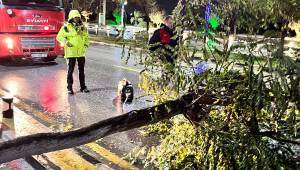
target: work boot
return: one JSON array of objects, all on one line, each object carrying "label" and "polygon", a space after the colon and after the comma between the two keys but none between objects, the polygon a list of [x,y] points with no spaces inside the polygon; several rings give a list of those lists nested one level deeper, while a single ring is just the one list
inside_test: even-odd
[{"label": "work boot", "polygon": [[79,90],[84,93],[89,93],[90,91],[86,88]]},{"label": "work boot", "polygon": [[68,92],[69,95],[74,95],[74,91],[71,89],[69,89]]}]

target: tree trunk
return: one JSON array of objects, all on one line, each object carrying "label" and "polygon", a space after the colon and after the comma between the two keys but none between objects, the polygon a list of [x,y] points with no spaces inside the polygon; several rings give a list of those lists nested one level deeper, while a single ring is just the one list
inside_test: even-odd
[{"label": "tree trunk", "polygon": [[278,52],[279,57],[282,57],[284,54],[284,46],[285,42],[286,32],[287,32],[286,29],[284,29],[281,31],[280,40],[279,53]]},{"label": "tree trunk", "polygon": [[125,114],[112,118],[104,120],[84,128],[68,132],[56,133],[43,133],[22,137],[9,141],[0,144],[0,163],[2,163],[29,156],[70,148],[88,143],[104,137],[114,133],[125,131],[161,121],[162,120],[167,119],[176,115],[188,112],[193,114],[197,114],[200,112],[192,108],[199,107],[200,104],[204,104],[209,105],[214,103],[216,99],[210,95],[204,94],[189,93],[176,100],[166,102],[156,106],[139,110],[135,110]]},{"label": "tree trunk", "polygon": [[145,5],[143,10],[144,10],[146,24],[146,28],[147,32],[149,31],[150,27],[150,20],[149,13],[148,13],[146,8]]},{"label": "tree trunk", "polygon": [[234,38],[236,38],[237,32],[237,25],[235,23],[233,32]]}]

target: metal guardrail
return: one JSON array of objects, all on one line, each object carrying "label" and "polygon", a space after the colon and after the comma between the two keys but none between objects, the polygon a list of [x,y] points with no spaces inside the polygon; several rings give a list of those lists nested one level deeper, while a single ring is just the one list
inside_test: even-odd
[{"label": "metal guardrail", "polygon": [[[235,38],[231,37],[230,39],[229,46],[235,46],[241,44],[248,44],[249,38],[258,41],[262,40],[268,43],[265,45],[270,45],[280,41],[280,39],[278,38],[265,38],[264,36],[256,35],[252,35],[238,34]],[[94,33],[97,35],[101,34],[109,37],[111,36],[115,37],[120,36],[121,31],[122,30],[115,26],[100,27],[96,24],[89,24],[88,27],[89,31]],[[131,39],[136,40],[136,34],[142,32],[146,32],[146,30],[147,29],[133,26],[126,26],[124,35],[123,39]],[[300,49],[300,38],[291,38],[287,37],[285,40],[285,48],[290,49],[287,53],[289,54],[287,55],[293,55],[293,51],[296,49]],[[257,48],[252,52],[256,53],[258,56],[261,51],[266,54],[270,52],[265,48],[263,44],[258,44]],[[192,47],[201,48],[204,46],[203,42],[198,41],[190,40],[190,44]],[[157,28],[151,28],[148,32],[150,37]],[[187,37],[191,32],[192,31],[186,31],[183,33],[183,37]],[[222,44],[217,44],[216,48],[220,49],[224,48]],[[223,39],[217,38],[219,41],[223,41]],[[236,49],[238,50],[242,50],[243,52],[243,49]]]},{"label": "metal guardrail", "polygon": [[96,34],[98,34],[99,28],[98,24],[88,24],[87,27],[89,31],[91,31],[89,30],[95,31]]}]

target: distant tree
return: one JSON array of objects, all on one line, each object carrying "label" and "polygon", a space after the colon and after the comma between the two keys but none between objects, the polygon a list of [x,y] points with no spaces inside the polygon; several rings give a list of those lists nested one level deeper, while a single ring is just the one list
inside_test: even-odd
[{"label": "distant tree", "polygon": [[140,11],[143,13],[144,17],[144,21],[146,22],[146,26],[147,30],[149,30],[150,24],[150,22],[152,22],[150,18],[150,14],[153,13],[162,11],[158,8],[158,6],[156,0],[132,0],[132,2],[140,6],[142,10]]},{"label": "distant tree", "polygon": [[163,11],[155,11],[151,12],[149,16],[152,23],[154,27],[159,27],[160,25],[163,21],[163,17],[165,16],[165,12]]},{"label": "distant tree", "polygon": [[92,13],[91,12],[83,11],[82,10],[81,15],[84,17],[85,21],[83,22],[88,22],[90,15],[92,15]]},{"label": "distant tree", "polygon": [[235,33],[237,28],[245,30],[245,32],[252,34],[256,34],[261,29],[268,30],[272,28],[278,30],[277,33],[269,34],[270,35],[281,38],[278,55],[283,55],[284,45],[284,38],[288,35],[289,29],[289,25],[300,20],[300,11],[299,4],[300,6],[300,1],[296,0],[289,0],[285,1],[277,0],[232,0],[225,0],[223,1],[215,1],[214,5],[216,12],[222,15],[222,22],[229,27],[230,34]]},{"label": "distant tree", "polygon": [[95,0],[73,0],[73,3],[71,4],[70,5],[69,0],[65,0],[63,1],[66,12],[68,15],[68,13],[72,8],[73,6],[73,9],[77,9],[77,10],[81,11],[83,16],[86,21],[88,20],[90,15],[93,13],[99,13],[99,1]]},{"label": "distant tree", "polygon": [[141,22],[141,20],[143,16],[141,12],[136,10],[135,9],[132,15],[130,21],[132,25],[133,23],[136,27],[138,24],[140,20]]},{"label": "distant tree", "polygon": [[115,19],[116,24],[119,25],[121,24],[121,19],[122,21],[121,14],[121,9],[118,8],[113,11],[113,15]]}]

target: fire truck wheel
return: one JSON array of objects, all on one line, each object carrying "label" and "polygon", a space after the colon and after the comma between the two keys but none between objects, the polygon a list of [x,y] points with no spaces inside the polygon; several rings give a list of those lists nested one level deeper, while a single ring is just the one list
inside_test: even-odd
[{"label": "fire truck wheel", "polygon": [[9,59],[5,58],[0,58],[0,64],[5,64],[9,62]]}]

